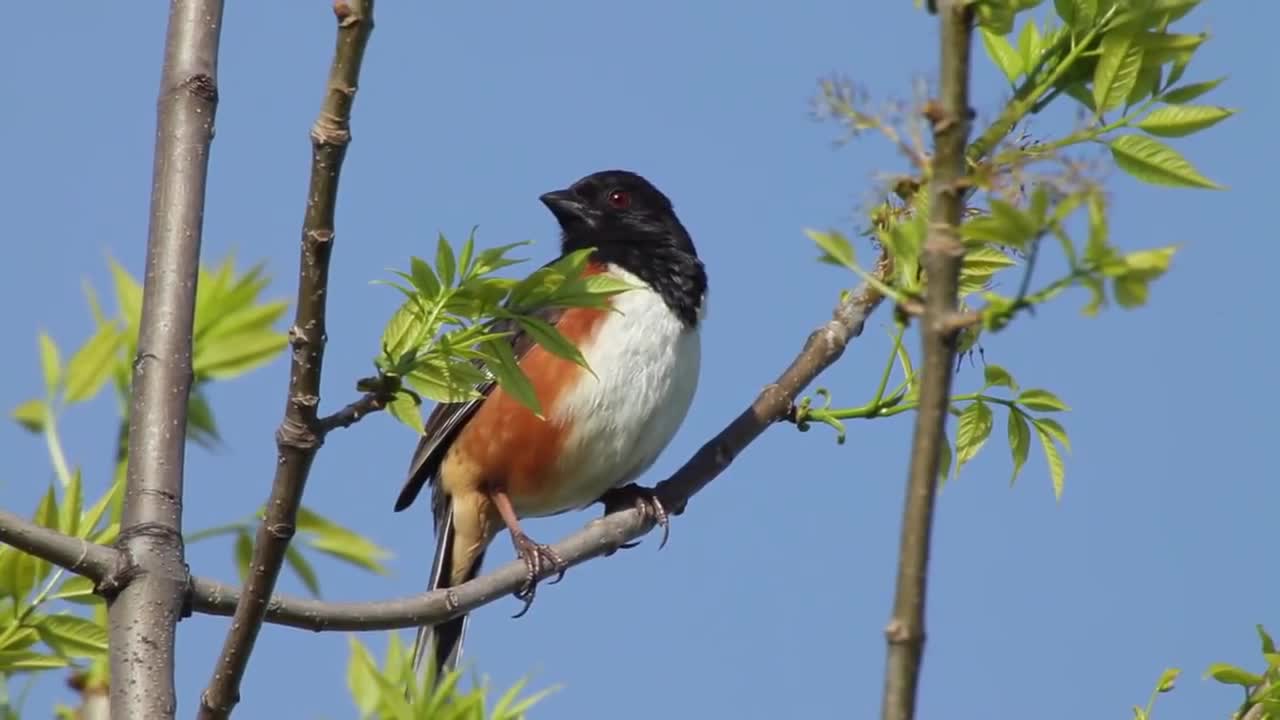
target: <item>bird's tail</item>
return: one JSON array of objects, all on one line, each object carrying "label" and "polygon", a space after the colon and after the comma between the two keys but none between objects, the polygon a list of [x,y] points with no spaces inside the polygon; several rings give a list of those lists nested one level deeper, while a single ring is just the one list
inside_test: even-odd
[{"label": "bird's tail", "polygon": [[[463,638],[468,618],[465,614],[433,626],[428,625],[418,628],[413,651],[413,672],[416,677],[421,671],[421,666],[428,653],[432,653],[434,670],[433,685],[442,676],[456,668],[461,656]],[[451,507],[442,512],[436,534],[437,545],[427,591],[451,587],[454,574],[452,569],[453,549],[456,541],[453,518],[453,511]],[[483,550],[476,558],[464,577],[464,581],[472,579],[477,575],[482,564],[484,555]]]}]

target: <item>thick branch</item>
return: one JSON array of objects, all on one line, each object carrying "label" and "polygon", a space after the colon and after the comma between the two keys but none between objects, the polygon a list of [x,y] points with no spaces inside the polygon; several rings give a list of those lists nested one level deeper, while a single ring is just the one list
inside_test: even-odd
[{"label": "thick branch", "polygon": [[325,321],[330,257],[334,238],[334,217],[339,177],[350,136],[350,116],[366,44],[373,27],[374,0],[339,0],[333,5],[338,24],[336,46],[319,115],[311,131],[312,163],[302,235],[298,294],[295,320],[290,332],[292,355],[286,410],[277,434],[278,459],[272,488],[256,538],[250,572],[210,682],[201,699],[199,717],[205,720],[228,717],[239,698],[239,687],[281,569],[288,544],[296,529],[296,516],[312,461],[324,438],[317,415],[326,327]]},{"label": "thick branch", "polygon": [[119,718],[171,718],[175,716],[174,663],[175,627],[182,613],[188,580],[181,534],[184,458],[188,401],[192,380],[192,336],[208,162],[217,102],[216,65],[223,7],[221,0],[175,0],[171,3],[158,103],[151,206],[139,336],[132,377],[128,437],[128,467],[118,545],[131,568],[118,592],[108,595],[110,639],[110,715]]},{"label": "thick branch", "polygon": [[940,100],[930,104],[928,112],[933,128],[935,151],[931,183],[932,217],[921,260],[927,279],[927,293],[921,327],[924,359],[921,371],[920,403],[916,419],[900,543],[899,565],[892,616],[886,629],[887,663],[882,709],[882,720],[910,720],[914,715],[924,645],[927,572],[941,447],[943,443],[956,346],[955,318],[958,302],[957,289],[964,248],[957,235],[964,203],[966,167],[965,151],[971,120],[968,86],[972,21],[970,0],[938,0],[941,39]]}]

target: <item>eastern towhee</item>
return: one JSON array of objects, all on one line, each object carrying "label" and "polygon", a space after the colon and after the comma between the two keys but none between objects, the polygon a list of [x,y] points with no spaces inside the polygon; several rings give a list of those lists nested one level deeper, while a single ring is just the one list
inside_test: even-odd
[{"label": "eastern towhee", "polygon": [[[580,349],[592,372],[548,352],[520,331],[509,337],[521,367],[531,381],[546,418],[541,418],[491,382],[479,388],[481,399],[437,406],[428,418],[395,510],[407,509],[425,485],[431,485],[437,547],[428,590],[455,586],[477,576],[488,545],[505,526],[529,576],[518,596],[529,603],[544,569],[564,570],[563,561],[547,546],[533,542],[521,529],[519,518],[551,516],[604,501],[607,508],[624,498],[640,503],[665,523],[665,513],[649,492],[629,484],[651,466],[673,437],[689,410],[700,374],[700,330],[708,279],[690,236],[673,211],[669,198],[634,172],[610,170],[586,176],[569,187],[540,196],[562,227],[562,254],[594,247],[585,273],[610,273],[637,287],[610,298],[612,310],[576,308],[546,310],[542,316]],[[419,631],[414,666],[416,671],[428,645],[434,645],[437,673],[456,667],[466,621],[465,615]]]}]

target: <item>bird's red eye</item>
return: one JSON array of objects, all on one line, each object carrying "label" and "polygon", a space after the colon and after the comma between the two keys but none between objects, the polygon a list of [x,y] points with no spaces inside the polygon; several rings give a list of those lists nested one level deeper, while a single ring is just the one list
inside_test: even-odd
[{"label": "bird's red eye", "polygon": [[617,209],[625,209],[629,207],[631,203],[631,197],[628,192],[621,190],[613,190],[608,194],[607,199],[610,205]]}]

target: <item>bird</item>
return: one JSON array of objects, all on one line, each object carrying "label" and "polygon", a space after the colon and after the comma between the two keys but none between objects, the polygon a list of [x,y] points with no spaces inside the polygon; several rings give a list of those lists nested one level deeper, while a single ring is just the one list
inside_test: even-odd
[{"label": "bird", "polygon": [[[505,527],[526,570],[526,581],[516,595],[529,609],[540,577],[553,571],[563,578],[565,564],[550,546],[534,542],[522,529],[520,518],[553,516],[602,502],[607,513],[630,502],[667,529],[667,515],[652,489],[633,484],[657,460],[685,420],[697,389],[701,365],[701,325],[705,315],[709,279],[690,234],[678,218],[669,198],[643,176],[629,170],[605,170],[584,176],[566,188],[544,193],[538,198],[559,224],[561,256],[592,247],[584,274],[609,274],[633,287],[609,298],[609,308],[560,308],[539,310],[540,316],[578,347],[590,370],[549,352],[512,324],[505,327],[514,355],[533,386],[544,416],[540,417],[492,381],[477,386],[478,399],[437,405],[426,421],[394,510],[408,509],[424,487],[430,486],[436,545],[428,591],[456,586],[477,576],[489,545]],[[419,630],[412,659],[415,675],[431,648],[437,679],[457,666],[467,621],[466,614]]]}]

